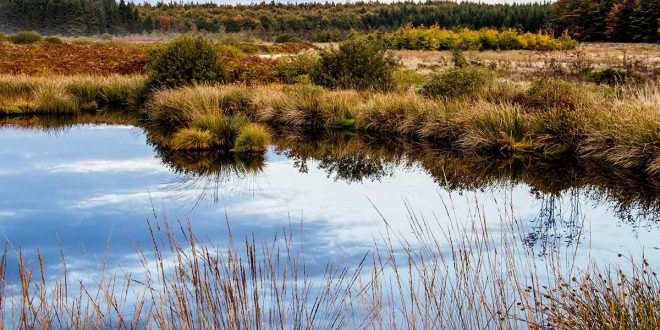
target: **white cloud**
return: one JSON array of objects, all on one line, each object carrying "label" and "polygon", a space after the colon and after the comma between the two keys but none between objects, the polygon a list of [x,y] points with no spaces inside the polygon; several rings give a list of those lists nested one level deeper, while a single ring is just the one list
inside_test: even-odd
[{"label": "white cloud", "polygon": [[88,173],[111,172],[167,172],[167,168],[162,165],[159,160],[152,158],[142,158],[144,159],[121,160],[86,160],[49,166],[47,167],[51,172],[60,173]]},{"label": "white cloud", "polygon": [[12,217],[16,215],[16,213],[12,211],[1,211],[0,209],[0,218],[7,217]]},{"label": "white cloud", "polygon": [[174,196],[175,192],[142,192],[138,193],[114,194],[116,193],[102,195],[90,198],[80,202],[74,207],[83,209],[114,204],[128,204],[135,205],[135,203],[148,203],[152,200]]}]

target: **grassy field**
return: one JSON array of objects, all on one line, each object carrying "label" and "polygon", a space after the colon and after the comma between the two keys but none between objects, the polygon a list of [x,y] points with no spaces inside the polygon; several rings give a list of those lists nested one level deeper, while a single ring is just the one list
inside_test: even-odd
[{"label": "grassy field", "polygon": [[[532,51],[516,50],[494,51],[464,51],[465,56],[470,60],[488,64],[493,63],[506,71],[508,77],[528,77],[543,68],[554,65],[569,69],[581,66],[593,66],[599,68],[632,66],[650,76],[660,77],[660,45],[654,44],[626,44],[604,43],[585,43],[578,46],[576,50],[564,51]],[[398,50],[393,53],[398,57],[405,68],[427,73],[440,68],[449,68],[452,64],[452,55],[450,51],[432,51]]]}]

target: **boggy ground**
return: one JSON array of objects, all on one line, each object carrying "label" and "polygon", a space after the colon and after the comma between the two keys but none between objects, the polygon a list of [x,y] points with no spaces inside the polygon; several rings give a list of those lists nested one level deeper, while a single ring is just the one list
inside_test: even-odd
[{"label": "boggy ground", "polygon": [[[152,46],[162,44],[152,41],[141,43],[135,43],[119,41],[106,41],[72,40],[57,44],[44,43],[24,44],[14,44],[0,41],[0,74],[26,75],[37,76],[68,75],[141,75],[146,73],[145,68],[148,58],[148,51]],[[257,57],[261,54],[286,54],[297,53],[315,46],[306,43],[262,44],[243,43],[236,40],[228,40],[218,46],[218,54],[226,61],[242,61],[253,67],[273,64],[272,60]],[[243,66],[238,62],[233,64],[239,71]]]},{"label": "boggy ground", "polygon": [[[393,137],[408,137],[441,145],[463,153],[509,157],[532,153],[547,158],[567,156],[608,162],[615,167],[638,170],[656,176],[660,173],[660,91],[656,82],[613,88],[584,83],[569,83],[551,78],[519,83],[501,78],[487,88],[463,97],[444,99],[428,98],[411,89],[383,93],[348,90],[330,90],[307,84],[280,85],[276,84],[249,86],[242,84],[218,85],[202,85],[145,93],[146,78],[138,76],[78,77],[43,78],[24,76],[1,76],[0,81],[0,112],[4,115],[45,114],[69,114],[96,110],[105,106],[119,106],[172,133],[162,143],[174,148],[208,148],[229,141],[249,121],[265,124],[273,129],[311,132],[324,128],[364,132]],[[179,142],[173,138],[183,129]]]},{"label": "boggy ground", "polygon": [[531,86],[509,82],[501,82],[472,97],[448,100],[428,99],[412,91],[388,93],[359,92],[350,90],[330,90],[308,85],[272,85],[255,87],[233,86],[197,86],[174,90],[164,90],[153,95],[147,106],[147,114],[153,121],[171,126],[201,129],[209,116],[243,116],[278,129],[310,132],[323,128],[332,128],[366,132],[391,137],[408,137],[445,146],[463,153],[497,155],[505,157],[531,153],[550,158],[567,156],[602,160],[620,168],[636,169],[651,175],[660,175],[660,94],[656,85],[651,85],[612,93],[607,89],[578,87],[554,80],[538,81]]}]

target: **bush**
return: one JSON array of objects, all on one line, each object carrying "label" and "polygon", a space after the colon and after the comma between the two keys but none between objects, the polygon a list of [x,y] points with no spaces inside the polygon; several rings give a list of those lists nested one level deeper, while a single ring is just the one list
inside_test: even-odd
[{"label": "bush", "polygon": [[43,42],[47,44],[62,44],[64,43],[61,39],[57,37],[53,37],[51,36],[52,37],[47,37],[43,39]]},{"label": "bush", "polygon": [[302,76],[308,76],[315,68],[317,61],[316,55],[308,54],[301,54],[299,55],[284,57],[277,60],[276,69],[278,73],[280,81],[288,84],[300,82]]},{"label": "bush", "polygon": [[418,88],[424,85],[427,80],[427,76],[410,69],[402,69],[394,72],[393,77],[397,90],[401,91],[405,91]]},{"label": "bush", "polygon": [[29,32],[25,31],[27,32],[19,32],[8,36],[8,39],[15,44],[32,44],[37,42],[41,40],[42,38],[40,34],[36,32]]},{"label": "bush", "polygon": [[276,37],[275,40],[276,43],[298,43],[302,41],[302,40],[292,35],[288,34],[283,34]]},{"label": "bush", "polygon": [[200,36],[181,36],[164,46],[156,48],[150,49],[150,59],[147,67],[152,87],[176,87],[193,84],[222,81],[224,76],[224,69],[219,60],[213,43],[209,40]]},{"label": "bush", "polygon": [[360,38],[355,38],[341,44],[338,48],[327,51],[321,51],[319,60],[310,75],[313,83],[330,88],[351,88],[361,90],[390,90],[395,86],[392,75],[396,67],[396,61],[386,51],[380,43]]},{"label": "bush", "polygon": [[592,81],[599,84],[606,84],[612,86],[625,82],[626,78],[626,73],[624,70],[613,68],[607,68],[602,70],[596,71],[591,71],[586,74],[586,78],[588,81]]},{"label": "bush", "polygon": [[8,39],[7,35],[1,32],[0,33],[0,43],[2,43],[2,42],[7,40]]},{"label": "bush", "polygon": [[472,95],[484,88],[492,83],[494,79],[492,73],[488,70],[482,68],[470,67],[461,68],[455,67],[439,73],[434,74],[431,78],[422,88],[422,94],[428,97],[438,97],[451,98],[463,95]]},{"label": "bush", "polygon": [[554,79],[536,79],[523,97],[522,101],[525,106],[543,110],[559,109],[562,110],[575,110],[578,105],[578,91],[573,85],[565,81]]},{"label": "bush", "polygon": [[266,151],[271,139],[270,135],[264,127],[258,124],[249,124],[242,129],[236,139],[234,146],[234,151],[245,153],[262,153]]},{"label": "bush", "polygon": [[455,67],[462,68],[469,66],[469,62],[468,61],[461,50],[459,49],[456,49],[452,50],[452,61]]}]

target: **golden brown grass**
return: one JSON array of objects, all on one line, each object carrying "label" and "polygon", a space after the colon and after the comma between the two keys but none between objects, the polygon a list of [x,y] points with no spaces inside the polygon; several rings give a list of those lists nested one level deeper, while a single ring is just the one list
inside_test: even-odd
[{"label": "golden brown grass", "polygon": [[[562,51],[532,51],[516,50],[494,51],[463,51],[464,55],[468,60],[489,65],[493,64],[505,72],[507,77],[526,78],[534,74],[540,69],[551,64],[568,69],[580,65],[590,65],[596,68],[619,67],[633,65],[645,67],[639,69],[650,75],[657,75],[660,67],[660,57],[656,54],[660,53],[660,46],[653,44],[625,44],[603,43],[581,43],[576,50]],[[429,73],[438,68],[449,68],[452,64],[452,56],[451,51],[434,51],[398,50],[392,53],[397,57],[405,68],[425,73]]]},{"label": "golden brown grass", "polygon": [[[618,89],[613,92],[609,88],[586,84],[575,84],[552,79],[534,81],[531,85],[525,83],[499,82],[476,95],[447,99],[429,99],[411,91],[388,93],[373,93],[344,90],[331,91],[311,85],[270,85],[251,88],[251,93],[245,93],[243,86],[196,86],[174,91],[161,91],[151,101],[148,113],[155,120],[176,125],[180,122],[189,122],[200,113],[215,116],[243,113],[250,119],[269,124],[277,129],[308,130],[337,127],[385,135],[405,136],[445,144],[465,153],[496,154],[506,157],[521,153],[535,153],[546,157],[567,156],[602,160],[623,168],[638,169],[652,175],[660,174],[658,155],[660,150],[660,94],[656,83]],[[234,102],[230,110],[221,104],[226,95],[241,90],[240,102]]]},{"label": "golden brown grass", "polygon": [[18,75],[16,76],[0,76],[0,115],[9,114],[41,113],[45,114],[62,113],[74,113],[97,110],[100,106],[119,106],[133,110],[138,106],[146,84],[146,79],[138,76],[66,76],[44,77]]}]

